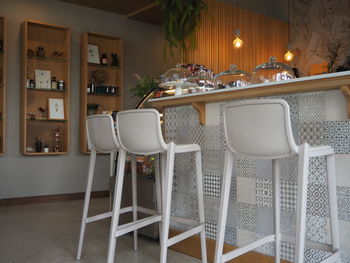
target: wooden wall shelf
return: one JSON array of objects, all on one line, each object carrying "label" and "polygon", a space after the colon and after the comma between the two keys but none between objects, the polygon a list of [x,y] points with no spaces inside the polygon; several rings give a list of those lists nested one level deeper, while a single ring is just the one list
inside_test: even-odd
[{"label": "wooden wall shelf", "polygon": [[6,82],[7,77],[6,68],[6,52],[7,48],[6,33],[6,18],[2,17],[0,17],[0,40],[2,44],[2,50],[0,50],[0,155],[3,155],[5,152],[5,133],[6,115],[5,108],[6,88],[7,80]]},{"label": "wooden wall shelf", "polygon": [[[100,33],[87,32],[81,35],[81,57],[80,72],[81,74],[80,87],[80,152],[85,154],[89,153],[87,145],[86,134],[86,117],[88,114],[87,105],[92,103],[100,105],[96,113],[115,111],[119,111],[123,109],[123,67],[124,63],[123,58],[124,55],[123,50],[123,39],[119,37]],[[92,83],[94,70],[105,71],[108,77],[106,81],[102,85],[118,87],[114,94],[108,93],[103,93],[99,92],[93,93],[88,92],[88,85]],[[99,57],[101,57],[101,54],[106,53],[108,60],[108,65],[105,65],[93,63],[89,63],[88,58],[88,44],[98,45]],[[112,66],[111,64],[112,60],[111,53],[117,53],[119,60],[119,66]]]},{"label": "wooden wall shelf", "polygon": [[[21,152],[26,156],[60,155],[67,154],[69,147],[69,121],[70,113],[69,109],[70,79],[70,32],[69,28],[36,21],[27,21],[22,24],[22,51],[21,74]],[[51,78],[56,77],[57,81],[64,80],[64,90],[57,89],[33,88],[28,88],[28,80],[31,79],[35,82],[35,70],[46,70],[51,72]],[[39,108],[46,108],[46,116],[48,112],[48,98],[63,99],[65,120],[59,120],[43,119]],[[43,146],[49,145],[49,153],[41,152],[33,152],[30,148],[35,149],[36,140],[39,136]],[[45,48],[45,57],[28,55],[29,52],[35,53],[40,45]],[[58,141],[53,132],[59,128],[62,134]],[[62,53],[60,57],[54,57],[58,53]],[[30,117],[35,114],[36,120]],[[55,148],[59,148],[59,152],[55,152]]]},{"label": "wooden wall shelf", "polygon": [[238,89],[225,89],[206,92],[189,94],[177,96],[152,99],[149,101],[153,107],[163,110],[164,107],[172,107],[184,105],[192,105],[199,113],[200,123],[205,126],[205,103],[210,103],[231,100],[276,95],[292,93],[305,92],[334,89],[341,89],[347,98],[348,111],[348,115],[350,118],[350,71],[343,72],[333,73],[307,77],[298,78],[290,80],[251,85]]}]

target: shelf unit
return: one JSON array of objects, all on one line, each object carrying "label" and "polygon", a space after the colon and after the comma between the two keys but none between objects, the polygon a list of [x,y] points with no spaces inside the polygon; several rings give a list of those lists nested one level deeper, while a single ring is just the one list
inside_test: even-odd
[{"label": "shelf unit", "polygon": [[[80,87],[80,151],[85,154],[89,153],[87,146],[86,135],[86,117],[88,114],[87,105],[94,103],[100,105],[96,113],[99,113],[115,111],[119,111],[123,109],[123,54],[123,39],[119,37],[98,33],[86,32],[81,35],[81,69],[80,76],[81,76]],[[114,94],[96,93],[88,93],[87,87],[92,81],[95,70],[104,71],[108,77],[102,85],[118,87]],[[101,58],[101,54],[107,53],[108,65],[90,63],[88,59],[88,44],[98,46],[99,58]],[[112,58],[110,53],[116,53],[119,59],[119,66],[111,66]]]},{"label": "shelf unit", "polygon": [[0,155],[3,155],[5,151],[5,128],[6,114],[5,110],[6,82],[6,53],[7,49],[6,40],[6,21],[5,17],[0,17],[0,38],[1,46],[2,46],[0,50]]},{"label": "shelf unit", "polygon": [[[69,147],[70,85],[70,30],[66,27],[35,21],[27,21],[22,24],[22,42],[21,75],[21,141],[20,145],[22,154],[31,156],[54,155],[60,155],[67,154]],[[28,87],[28,80],[32,79],[35,84],[35,70],[46,70],[51,72],[51,78],[55,76],[57,80],[64,80],[64,90],[54,89],[38,88],[36,87],[32,88]],[[48,119],[48,98],[53,99],[63,99],[64,120],[58,120]],[[43,145],[49,145],[49,152],[36,152],[36,141],[39,136]],[[37,49],[40,45],[45,48],[45,56],[37,56]],[[54,131],[60,130],[60,136],[55,137]],[[46,112],[41,112],[38,108],[45,108]]]}]

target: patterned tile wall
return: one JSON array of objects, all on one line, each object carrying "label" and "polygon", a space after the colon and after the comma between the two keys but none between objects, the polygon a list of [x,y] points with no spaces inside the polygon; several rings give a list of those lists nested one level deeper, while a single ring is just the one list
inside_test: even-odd
[{"label": "patterned tile wall", "polygon": [[[338,118],[330,107],[337,107],[336,102],[343,99],[342,95],[329,91],[330,96],[326,90],[325,92],[302,93],[267,97],[285,99],[290,105],[293,134],[297,143],[307,142],[312,145],[327,144],[333,146],[336,152],[337,174],[339,181],[337,189],[341,238],[342,262],[346,263],[350,262],[350,171],[346,168],[350,162],[350,120],[344,120],[344,113]],[[238,247],[255,240],[263,237],[273,232],[273,201],[272,162],[268,160],[257,160],[236,155],[234,159],[227,227],[225,237],[225,241]],[[201,126],[198,121],[198,113],[190,106],[166,108],[165,113],[165,139],[177,143],[198,143],[202,149],[205,212],[207,237],[215,239],[216,235],[223,169],[225,145],[223,129],[223,106],[230,102],[224,102],[210,105],[208,114],[214,125]],[[326,180],[326,163],[324,158],[312,158],[310,162],[310,168],[307,209],[307,229],[306,236],[309,241],[327,242],[327,232],[329,228]],[[176,158],[172,210],[173,215],[196,218],[198,214],[193,156],[185,154]],[[298,161],[296,157],[281,159],[281,165],[282,187],[281,192],[281,228],[284,235],[293,235],[295,231],[295,217],[297,185],[297,169]],[[328,255],[323,252],[311,249],[305,249],[306,262],[318,262]],[[282,255],[284,259],[292,261],[294,257],[294,244],[282,243]],[[274,244],[268,244],[256,250],[272,256],[274,252]],[[184,228],[184,226],[174,224],[171,226]],[[325,118],[333,115],[333,119]]]}]

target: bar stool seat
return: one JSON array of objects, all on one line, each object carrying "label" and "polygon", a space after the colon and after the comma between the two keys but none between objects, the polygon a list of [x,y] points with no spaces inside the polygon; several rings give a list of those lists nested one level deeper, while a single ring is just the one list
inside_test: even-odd
[{"label": "bar stool seat", "polygon": [[[226,149],[219,218],[214,263],[221,263],[231,260],[264,244],[271,242],[275,242],[275,262],[279,263],[281,256],[281,240],[295,243],[295,262],[302,263],[304,259],[304,253],[305,243],[310,247],[326,251],[332,254],[321,262],[336,262],[340,256],[340,248],[337,203],[335,175],[335,159],[334,150],[329,146],[321,146],[311,147],[307,143],[297,146],[294,140],[291,127],[289,106],[286,101],[277,99],[271,100],[262,99],[253,101],[233,103],[226,106],[224,110],[224,128],[227,145]],[[237,154],[258,159],[272,159],[274,192],[274,233],[245,246],[223,254],[223,249],[231,180],[233,160],[233,154]],[[326,156],[327,166],[327,179],[329,199],[331,234],[332,245],[309,242],[305,242],[307,195],[307,189],[310,157]],[[280,200],[281,196],[280,167],[280,158],[298,155],[299,159],[298,170],[298,185],[296,237],[281,236],[280,228]]]},{"label": "bar stool seat", "polygon": [[[161,130],[159,112],[153,109],[144,109],[142,110],[131,110],[118,112],[117,117],[117,133],[120,144],[115,191],[117,193],[114,198],[114,202],[107,261],[109,263],[114,263],[115,248],[117,237],[128,232],[145,226],[151,223],[160,222],[160,244],[161,248],[160,259],[160,263],[166,263],[167,253],[167,248],[172,245],[181,241],[193,235],[200,234],[202,255],[202,262],[207,262],[205,237],[203,192],[201,158],[201,150],[200,146],[195,144],[181,145],[176,145],[172,142],[165,144]],[[158,212],[151,217],[134,222],[127,227],[119,226],[119,215],[121,200],[121,192],[123,185],[125,158],[126,152],[138,155],[149,155],[154,154],[157,158],[155,162],[157,172],[160,167],[161,175],[156,173],[157,204]],[[173,177],[174,159],[176,153],[188,153],[190,152],[195,153],[196,161],[196,169],[198,193],[199,220],[170,217],[170,209]],[[189,230],[169,239],[168,235],[170,220],[187,224],[196,225]]]}]

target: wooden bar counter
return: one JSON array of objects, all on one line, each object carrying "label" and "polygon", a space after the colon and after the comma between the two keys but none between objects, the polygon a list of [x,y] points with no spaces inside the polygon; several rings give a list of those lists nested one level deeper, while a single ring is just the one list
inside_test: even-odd
[{"label": "wooden bar counter", "polygon": [[349,118],[350,116],[350,71],[345,71],[343,72],[333,73],[299,78],[288,80],[257,84],[246,86],[241,88],[229,89],[223,89],[212,91],[188,94],[176,96],[160,98],[150,100],[151,105],[156,108],[161,109],[165,107],[171,107],[185,105],[192,105],[199,113],[200,123],[205,126],[205,103],[217,102],[238,99],[250,98],[283,94],[316,91],[334,89],[341,89],[344,95],[347,99],[347,110]]}]

